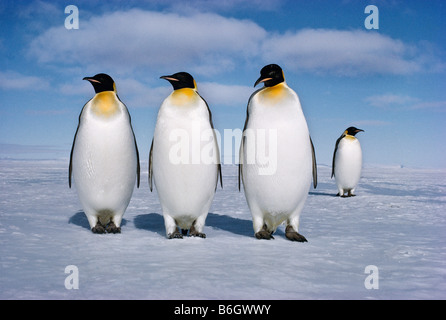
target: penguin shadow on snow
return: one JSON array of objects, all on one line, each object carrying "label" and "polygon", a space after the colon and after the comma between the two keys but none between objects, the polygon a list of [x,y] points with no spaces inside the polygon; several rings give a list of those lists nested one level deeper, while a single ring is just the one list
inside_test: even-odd
[{"label": "penguin shadow on snow", "polygon": [[[309,191],[309,195],[316,196],[320,196],[337,197],[337,192],[336,187],[335,185],[333,188],[333,184],[327,183],[318,182],[318,187],[316,188],[323,191],[319,191],[313,190],[315,191]],[[327,190],[332,190],[330,189],[336,190],[335,192],[330,192]]]},{"label": "penguin shadow on snow", "polygon": [[[88,220],[85,213],[83,211],[79,211],[69,218],[68,222],[69,224],[73,224],[79,226],[88,230],[91,230]],[[121,223],[121,227],[125,226],[127,224],[127,220],[126,219],[122,219]]]},{"label": "penguin shadow on snow", "polygon": [[148,213],[150,214],[145,214],[137,215],[134,219],[134,224],[137,229],[141,229],[149,231],[154,232],[164,237],[166,236],[166,233],[164,225],[164,219],[162,215],[157,213]]},{"label": "penguin shadow on snow", "polygon": [[[254,235],[252,221],[213,213],[209,213],[206,220],[206,226],[226,231],[240,236],[253,237]],[[134,224],[137,229],[147,230],[158,234],[165,238],[164,219],[162,215],[157,213],[150,213],[148,214],[142,214],[135,217]],[[68,223],[90,230],[90,226],[87,217],[83,211],[79,211],[69,218]],[[284,236],[283,230],[277,229],[274,235]],[[127,225],[127,219],[122,219],[121,227]]]},{"label": "penguin shadow on snow", "polygon": [[[249,237],[254,237],[254,233],[252,223],[252,221],[228,216],[211,213],[209,213],[206,219],[206,226],[226,231],[238,235]],[[162,215],[157,213],[150,213],[136,216],[134,220],[134,224],[136,228],[151,231],[159,234],[165,238],[164,219]],[[284,235],[283,231],[278,229],[275,234],[280,235]]]},{"label": "penguin shadow on snow", "polygon": [[233,233],[239,235],[244,236],[253,237],[254,233],[252,224],[252,220],[248,220],[231,217],[226,215],[222,215],[211,213],[209,213],[206,220],[206,225],[210,227],[216,228]]},{"label": "penguin shadow on snow", "polygon": [[[230,217],[231,216],[209,213],[206,220],[206,225],[210,227],[215,228],[229,232],[238,235],[245,236],[251,238],[255,238],[254,235],[253,224],[252,220],[247,220],[238,218]],[[273,235],[284,236],[285,234],[279,227]]]},{"label": "penguin shadow on snow", "polygon": [[315,192],[311,191],[310,190],[309,195],[321,196],[338,197],[337,194],[337,193],[320,192]]}]

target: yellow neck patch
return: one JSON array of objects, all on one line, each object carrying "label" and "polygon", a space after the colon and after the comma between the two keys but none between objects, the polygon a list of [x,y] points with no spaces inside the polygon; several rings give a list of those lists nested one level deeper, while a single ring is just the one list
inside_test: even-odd
[{"label": "yellow neck patch", "polygon": [[178,89],[173,91],[171,95],[172,103],[176,105],[183,105],[195,101],[193,100],[197,98],[195,89],[187,88],[181,88],[183,89]]},{"label": "yellow neck patch", "polygon": [[349,140],[353,140],[351,141],[356,140],[356,137],[355,137],[351,135],[346,134],[345,138]]},{"label": "yellow neck patch", "polygon": [[119,112],[119,108],[117,96],[116,96],[115,92],[109,91],[99,92],[93,99],[92,102],[92,111],[98,116],[106,117],[110,117]]},{"label": "yellow neck patch", "polygon": [[259,92],[261,100],[262,99],[264,99],[273,103],[277,102],[281,99],[286,96],[287,92],[287,88],[285,87],[285,83],[282,82],[274,86],[265,88]]}]

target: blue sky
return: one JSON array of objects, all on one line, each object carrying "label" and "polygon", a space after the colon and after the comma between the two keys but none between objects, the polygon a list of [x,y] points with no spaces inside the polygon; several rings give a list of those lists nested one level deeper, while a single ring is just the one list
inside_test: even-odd
[{"label": "blue sky", "polygon": [[[171,85],[158,77],[185,70],[195,76],[200,94],[206,99],[213,113],[214,125],[221,132],[243,128],[247,102],[261,68],[268,63],[277,63],[284,69],[286,81],[299,95],[315,146],[318,163],[330,165],[336,139],[351,124],[366,131],[359,134],[366,165],[399,165],[421,167],[446,167],[445,127],[446,113],[446,19],[446,3],[442,1],[268,1],[216,0],[168,1],[0,1],[0,158],[68,159],[81,107],[94,95],[93,87],[81,78],[102,72],[110,74],[115,80],[120,98],[129,108],[142,160],[146,162],[160,103],[171,91]],[[368,15],[363,11],[370,3],[379,9],[379,30],[366,30],[364,22]],[[76,5],[79,10],[79,29],[66,30],[64,23],[68,14],[64,13],[66,5]]]}]

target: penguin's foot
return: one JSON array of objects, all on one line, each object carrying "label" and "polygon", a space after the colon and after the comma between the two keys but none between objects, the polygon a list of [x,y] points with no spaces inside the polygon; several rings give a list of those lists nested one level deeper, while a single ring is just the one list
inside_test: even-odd
[{"label": "penguin's foot", "polygon": [[286,227],[285,234],[286,238],[292,241],[303,242],[307,242],[307,239],[302,235],[295,231],[293,227],[289,225]]},{"label": "penguin's foot", "polygon": [[178,229],[177,229],[172,233],[170,233],[167,235],[168,239],[183,239],[183,234],[178,231]]},{"label": "penguin's foot", "polygon": [[104,234],[106,231],[105,227],[98,221],[95,226],[90,230],[94,233],[99,234]]},{"label": "penguin's foot", "polygon": [[272,233],[265,230],[262,230],[260,231],[256,233],[255,232],[255,237],[258,239],[264,239],[269,240],[274,239],[274,236],[273,238]]},{"label": "penguin's foot", "polygon": [[349,193],[347,195],[343,195],[340,197],[345,198],[350,197],[354,197],[357,195]]},{"label": "penguin's foot", "polygon": [[121,233],[121,228],[116,226],[114,222],[112,221],[107,225],[106,230],[109,233],[117,234],[115,233]]},{"label": "penguin's foot", "polygon": [[255,237],[258,239],[265,239],[267,240],[274,239],[273,235],[272,237],[273,232],[267,230],[267,226],[265,224],[262,229],[256,233],[255,232]]},{"label": "penguin's foot", "polygon": [[189,236],[195,237],[206,238],[206,234],[205,233],[195,232],[190,232]]},{"label": "penguin's foot", "polygon": [[349,194],[342,193],[338,192],[336,196],[344,198],[349,197]]},{"label": "penguin's foot", "polygon": [[193,225],[190,230],[189,236],[204,238],[206,238],[206,234],[202,233],[197,231]]}]

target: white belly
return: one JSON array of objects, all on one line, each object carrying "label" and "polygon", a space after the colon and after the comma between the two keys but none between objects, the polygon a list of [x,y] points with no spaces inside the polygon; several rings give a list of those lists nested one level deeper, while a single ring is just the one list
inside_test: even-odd
[{"label": "white belly", "polygon": [[102,212],[113,214],[118,213],[122,214],[127,207],[131,198],[136,180],[137,166],[137,154],[133,134],[128,119],[120,118],[109,122],[103,122],[92,119],[80,125],[76,138],[72,159],[73,175],[80,201],[87,215],[96,212],[97,216]]},{"label": "white belly", "polygon": [[346,190],[344,191],[355,189],[359,181],[361,175],[362,161],[362,153],[359,141],[357,139],[351,140],[344,139],[340,141],[335,157],[335,170],[334,170],[336,182],[339,189]]},{"label": "white belly", "polygon": [[192,224],[199,216],[207,215],[212,202],[216,187],[219,158],[218,146],[213,136],[207,112],[202,116],[195,115],[190,120],[186,114],[165,114],[161,111],[155,128],[153,150],[153,178],[163,210],[163,214],[174,218],[180,228],[189,229]]},{"label": "white belly", "polygon": [[[307,125],[302,113],[293,106],[289,108],[284,107],[280,110],[271,109],[258,110],[250,116],[248,128],[248,135],[253,134],[259,147],[251,151],[252,141],[247,140],[243,152],[243,178],[245,194],[253,216],[258,215],[263,215],[264,219],[271,224],[277,226],[291,215],[301,210],[307,197],[310,186],[312,173],[312,160],[311,147]],[[269,159],[263,163],[269,164],[269,170],[259,162],[252,163],[254,156],[256,160]],[[266,154],[261,146],[264,142],[266,147]],[[265,131],[266,140],[262,138],[262,131]]]}]

